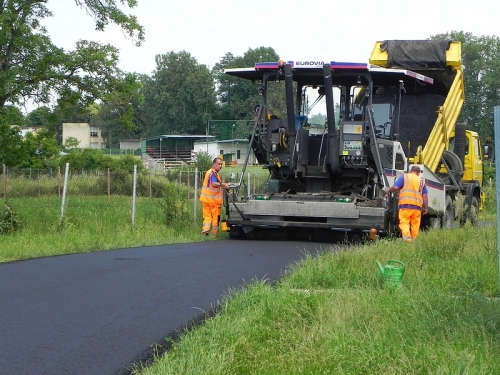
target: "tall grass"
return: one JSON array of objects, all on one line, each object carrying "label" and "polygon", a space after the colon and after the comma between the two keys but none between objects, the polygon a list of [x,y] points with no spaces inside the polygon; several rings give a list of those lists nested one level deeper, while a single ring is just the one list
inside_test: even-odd
[{"label": "tall grass", "polygon": [[[277,286],[264,281],[256,281],[244,291],[236,291],[224,302],[220,311],[195,330],[186,332],[167,354],[157,359],[151,367],[138,368],[136,373],[147,375],[186,374],[464,374],[500,374],[500,313],[498,297],[498,265],[495,228],[484,223],[480,226],[423,232],[413,244],[403,243],[399,240],[382,240],[355,248],[340,250],[332,247],[318,257],[306,256],[304,261],[292,267]],[[377,260],[384,264],[389,258],[404,262],[406,271],[401,289],[385,288],[376,265]]]},{"label": "tall grass", "polygon": [[136,205],[135,222],[132,228],[131,197],[117,196],[108,197],[102,196],[76,196],[68,198],[63,219],[61,223],[61,201],[56,197],[26,198],[16,198],[8,200],[18,216],[20,229],[8,235],[0,236],[0,262],[40,257],[120,248],[191,242],[199,240],[199,231],[201,227],[201,213],[195,224],[193,216],[193,201],[186,201],[182,212],[186,213],[184,219],[172,223],[170,214],[175,211],[170,207],[165,206],[170,202],[166,199],[137,198]]}]

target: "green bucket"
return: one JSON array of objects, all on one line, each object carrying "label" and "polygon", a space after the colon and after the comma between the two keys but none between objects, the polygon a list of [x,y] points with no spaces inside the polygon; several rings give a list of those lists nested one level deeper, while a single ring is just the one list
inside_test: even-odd
[{"label": "green bucket", "polygon": [[400,261],[396,260],[389,260],[385,266],[382,266],[378,261],[376,262],[379,268],[380,273],[383,280],[384,287],[395,288],[400,288],[402,284],[402,280],[405,272],[405,268],[404,264]]}]

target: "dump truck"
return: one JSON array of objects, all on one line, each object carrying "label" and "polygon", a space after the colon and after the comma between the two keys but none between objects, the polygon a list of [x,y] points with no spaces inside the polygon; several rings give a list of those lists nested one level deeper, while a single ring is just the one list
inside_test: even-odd
[{"label": "dump truck", "polygon": [[[392,40],[376,42],[368,63],[326,61],[285,61],[256,63],[254,67],[227,69],[224,74],[255,82],[262,100],[255,109],[256,114],[249,133],[250,148],[259,164],[270,172],[265,192],[240,197],[236,188],[226,204],[226,222],[232,238],[252,238],[260,235],[301,236],[324,239],[334,234],[362,238],[369,233],[384,236],[398,234],[398,212],[397,195],[384,196],[383,189],[393,185],[397,177],[418,165],[428,188],[429,212],[422,219],[422,227],[451,227],[455,221],[474,221],[485,199],[481,189],[483,177],[482,148],[478,134],[457,121],[465,98],[461,59],[461,43],[454,41]],[[277,92],[284,97],[286,107],[282,115],[271,115],[269,101]]]}]

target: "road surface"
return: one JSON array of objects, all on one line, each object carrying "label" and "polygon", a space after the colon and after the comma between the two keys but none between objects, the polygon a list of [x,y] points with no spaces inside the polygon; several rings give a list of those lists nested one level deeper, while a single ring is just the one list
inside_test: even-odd
[{"label": "road surface", "polygon": [[327,249],[329,244],[307,242],[222,240],[215,241],[124,249],[53,257],[0,264],[0,375],[63,375],[86,375],[129,374],[131,364],[150,355],[153,343],[164,343],[167,336],[171,335],[212,310],[228,293],[230,289],[241,287],[255,279],[278,279],[288,266],[300,260],[306,252],[313,253]]}]

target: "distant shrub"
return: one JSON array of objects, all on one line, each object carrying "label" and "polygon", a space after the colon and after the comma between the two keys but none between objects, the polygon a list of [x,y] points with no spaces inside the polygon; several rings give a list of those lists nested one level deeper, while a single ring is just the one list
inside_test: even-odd
[{"label": "distant shrub", "polygon": [[200,172],[206,171],[212,167],[213,162],[213,158],[206,152],[198,152],[196,155],[194,162],[194,166],[197,167]]},{"label": "distant shrub", "polygon": [[137,165],[137,169],[140,173],[145,169],[140,160],[131,155],[126,155],[114,157],[108,155],[104,155],[100,150],[92,149],[83,149],[83,150],[66,155],[61,158],[59,166],[64,169],[65,164],[69,163],[71,171],[80,171],[105,170],[126,172],[131,173],[134,169],[134,165]]},{"label": "distant shrub", "polygon": [[11,233],[15,231],[19,228],[19,221],[16,213],[8,203],[4,202],[0,207],[0,234],[7,234]]},{"label": "distant shrub", "polygon": [[488,163],[485,163],[484,166],[484,174],[483,178],[486,184],[493,185],[495,184],[496,177],[496,173],[495,166]]},{"label": "distant shrub", "polygon": [[165,214],[165,223],[170,226],[183,227],[192,221],[192,216],[188,210],[188,207],[186,198],[186,187],[182,185],[166,182],[163,188],[163,199],[161,202],[162,208]]},{"label": "distant shrub", "polygon": [[491,185],[493,186],[486,186],[481,190],[485,193],[486,197],[484,204],[484,208],[485,212],[494,213],[496,212],[496,202],[497,204],[496,195],[496,189],[495,185]]}]

